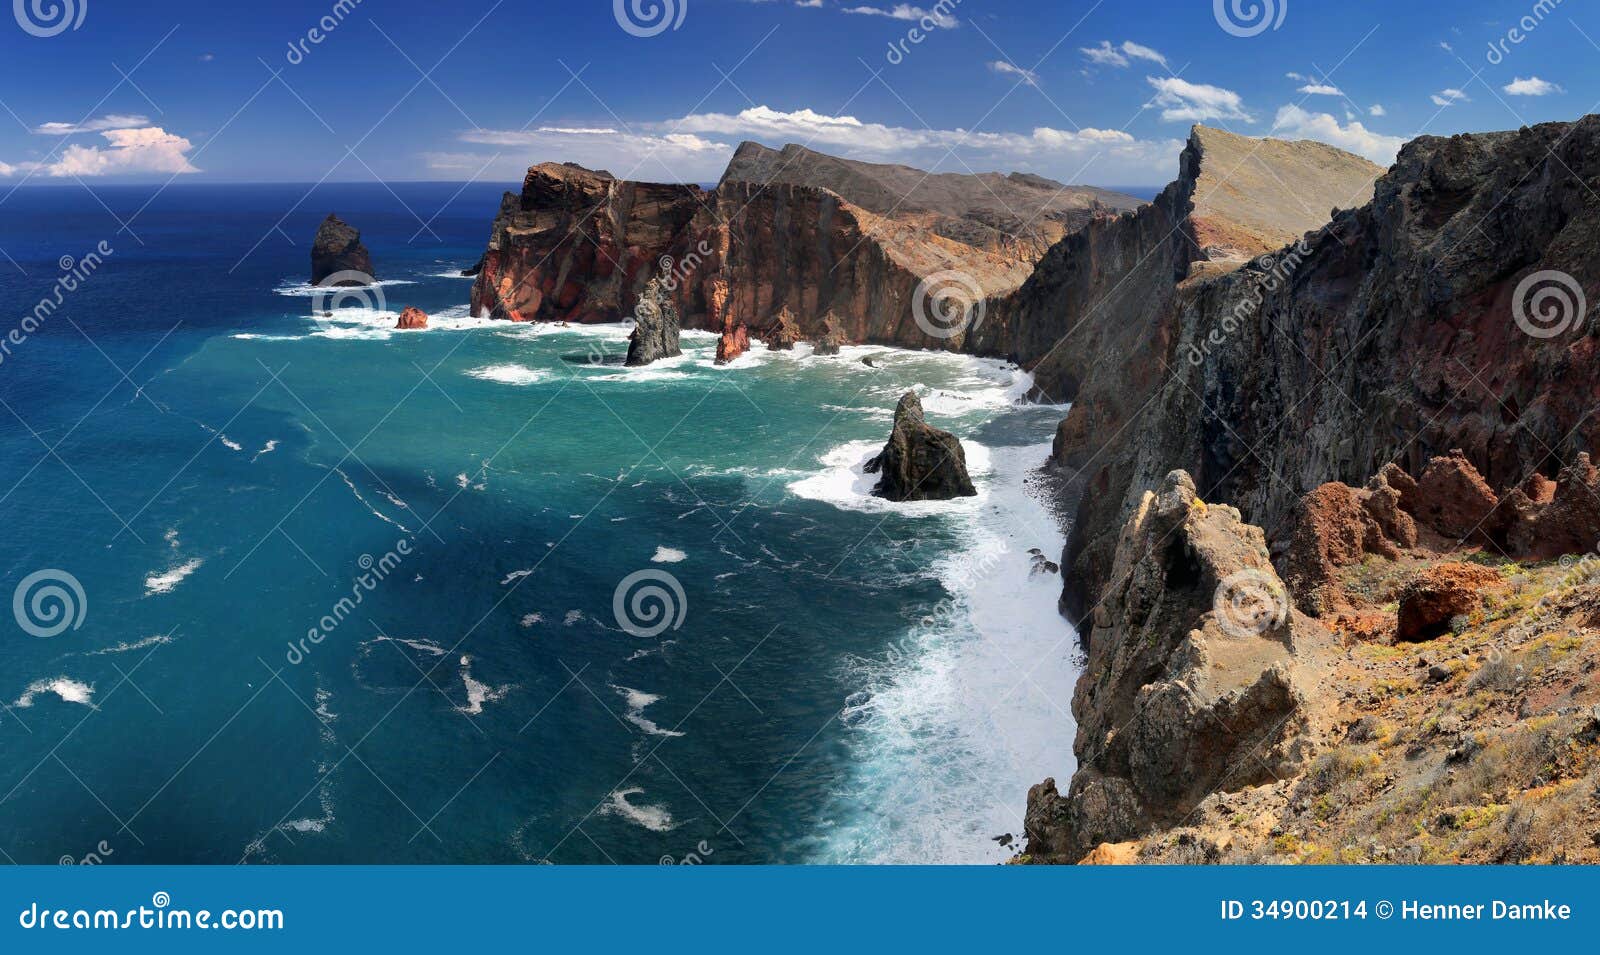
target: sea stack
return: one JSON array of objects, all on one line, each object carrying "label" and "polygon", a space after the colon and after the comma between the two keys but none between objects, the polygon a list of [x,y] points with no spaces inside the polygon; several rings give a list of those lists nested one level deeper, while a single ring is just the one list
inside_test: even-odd
[{"label": "sea stack", "polygon": [[767,335],[768,350],[792,351],[802,336],[794,312],[787,306],[783,306],[774,318],[775,326]]},{"label": "sea stack", "polygon": [[334,215],[330,214],[319,226],[311,251],[311,284],[318,285],[337,273],[359,273],[367,278],[363,281],[352,275],[342,276],[329,284],[341,286],[370,285],[375,276],[368,251],[361,242],[359,231]]},{"label": "sea stack", "polygon": [[428,315],[420,309],[414,306],[406,306],[399,315],[395,328],[401,330],[409,330],[426,329],[428,322]]},{"label": "sea stack", "polygon": [[846,338],[835,312],[830,309],[824,317],[825,333],[814,342],[813,354],[817,356],[835,356],[839,355]]},{"label": "sea stack", "polygon": [[866,473],[881,473],[881,477],[873,494],[894,501],[943,500],[977,494],[968,474],[962,445],[954,435],[927,424],[920,401],[915,392],[908,391],[901,398],[896,409],[892,433],[883,451],[865,465]]},{"label": "sea stack", "polygon": [[641,294],[635,309],[635,327],[630,337],[625,365],[629,367],[644,366],[661,359],[680,355],[680,316],[668,290],[663,286],[659,276],[650,280]]}]

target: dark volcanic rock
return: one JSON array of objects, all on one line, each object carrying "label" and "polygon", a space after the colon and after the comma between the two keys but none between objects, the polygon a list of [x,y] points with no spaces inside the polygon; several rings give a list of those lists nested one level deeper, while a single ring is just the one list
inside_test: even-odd
[{"label": "dark volcanic rock", "polygon": [[942,500],[963,496],[976,496],[976,491],[966,470],[964,451],[958,439],[948,432],[927,425],[920,401],[915,393],[907,391],[901,398],[896,409],[892,434],[884,450],[865,465],[866,473],[881,473],[882,477],[873,492],[877,495],[894,501]]},{"label": "dark volcanic rock", "polygon": [[766,339],[769,350],[790,351],[801,340],[801,334],[793,312],[788,306],[784,306],[774,318],[772,329],[766,333]]},{"label": "dark volcanic rock", "polygon": [[311,284],[321,284],[330,276],[340,272],[364,273],[366,280],[361,282],[354,277],[343,277],[332,284],[343,286],[367,285],[376,278],[368,251],[360,240],[360,232],[331,213],[320,225],[314,240],[311,252]]},{"label": "dark volcanic rock", "polygon": [[635,307],[636,326],[630,336],[625,366],[633,367],[644,366],[661,359],[680,355],[680,318],[676,307],[658,275],[647,284]]},{"label": "dark volcanic rock", "polygon": [[835,356],[840,354],[842,346],[846,343],[846,338],[840,326],[837,315],[831,309],[823,318],[824,333],[814,341],[813,354],[817,356]]}]

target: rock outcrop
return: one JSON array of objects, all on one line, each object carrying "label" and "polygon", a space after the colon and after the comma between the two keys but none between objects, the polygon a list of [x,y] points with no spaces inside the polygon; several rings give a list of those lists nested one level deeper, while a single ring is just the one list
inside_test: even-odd
[{"label": "rock outcrop", "polygon": [[395,328],[401,330],[409,330],[426,329],[428,322],[428,315],[420,309],[413,306],[407,306],[400,312]]},{"label": "rock outcrop", "polygon": [[650,280],[639,297],[635,307],[635,326],[630,335],[625,365],[631,367],[644,366],[659,360],[680,355],[680,319],[676,307],[662,280],[658,277]]},{"label": "rock outcrop", "polygon": [[788,306],[783,306],[774,318],[771,330],[766,333],[766,341],[769,350],[792,351],[801,338],[801,333],[793,312]]},{"label": "rock outcrop", "polygon": [[1271,567],[1262,530],[1244,523],[1234,508],[1201,502],[1187,473],[1173,472],[1155,492],[1147,492],[1121,533],[1115,555],[1115,582],[1095,612],[1087,641],[1089,658],[1073,697],[1078,767],[1064,796],[1050,779],[1030,790],[1026,817],[1027,851],[1034,860],[1076,862],[1102,843],[1120,843],[1181,822],[1208,796],[1257,786],[1300,770],[1313,754],[1314,709],[1307,704],[1306,684],[1316,682],[1320,656],[1333,644],[1331,634],[1291,609],[1286,588]]},{"label": "rock outcrop", "polygon": [[1463,562],[1446,562],[1426,568],[1406,584],[1399,597],[1397,639],[1403,641],[1420,641],[1432,639],[1449,631],[1453,620],[1481,608],[1483,603],[1482,590],[1501,581],[1501,575],[1491,568]]},{"label": "rock outcrop", "polygon": [[331,284],[341,286],[367,285],[376,277],[368,251],[361,242],[360,232],[333,214],[329,214],[319,227],[311,249],[311,284],[320,285],[339,273],[352,273],[337,278]]},{"label": "rock outcrop", "polygon": [[891,501],[944,500],[977,494],[967,472],[965,454],[960,442],[953,434],[933,427],[926,422],[921,402],[915,392],[907,391],[897,403],[891,436],[883,451],[865,464],[866,473],[882,474],[874,493]]},{"label": "rock outcrop", "polygon": [[843,346],[846,342],[846,338],[840,325],[836,314],[830,310],[823,318],[823,334],[814,341],[813,354],[819,356],[835,356],[840,354]]}]

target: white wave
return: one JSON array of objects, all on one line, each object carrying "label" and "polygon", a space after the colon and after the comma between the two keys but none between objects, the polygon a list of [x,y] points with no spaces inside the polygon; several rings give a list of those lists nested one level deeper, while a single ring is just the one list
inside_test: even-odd
[{"label": "white wave", "polygon": [[860,759],[852,779],[827,813],[843,822],[820,841],[819,860],[831,862],[993,863],[1010,855],[991,839],[1003,833],[1021,835],[1027,788],[1048,776],[1069,777],[1075,767],[1070,745],[1076,728],[1068,708],[1079,667],[1076,635],[1057,610],[1062,578],[1055,574],[1033,574],[1032,548],[1056,556],[1065,542],[1056,520],[1026,489],[1027,475],[1048,457],[1049,445],[995,449],[990,492],[979,509],[956,516],[970,543],[966,550],[940,561],[933,570],[951,597],[879,658],[850,661],[846,675],[862,689],[851,698],[850,740]]},{"label": "white wave", "polygon": [[551,379],[554,373],[545,369],[536,369],[517,364],[499,364],[472,369],[465,372],[468,376],[488,381],[519,386],[528,385]]},{"label": "white wave", "polygon": [[202,558],[193,558],[172,567],[162,573],[152,573],[145,578],[146,595],[164,594],[172,591],[185,579],[198,569],[204,563]]},{"label": "white wave", "polygon": [[627,687],[610,684],[611,688],[623,697],[627,710],[624,718],[648,735],[670,738],[683,737],[683,733],[679,731],[664,729],[643,715],[644,710],[661,699],[659,696]]},{"label": "white wave", "polygon": [[524,569],[511,572],[504,577],[501,582],[502,587],[508,585],[516,581],[534,574],[534,569]]},{"label": "white wave", "polygon": [[426,277],[437,278],[445,278],[460,279],[468,281],[475,281],[476,275],[469,276],[460,274],[460,270],[446,270],[446,271],[431,273],[425,273]]},{"label": "white wave", "polygon": [[301,340],[307,336],[299,335],[280,335],[256,333],[238,333],[229,337],[239,340],[287,341],[294,341]]},{"label": "white wave", "polygon": [[530,628],[543,621],[542,613],[527,613],[521,617],[518,624],[525,629]]},{"label": "white wave", "polygon": [[820,460],[823,470],[788,484],[788,491],[800,497],[823,502],[842,509],[878,513],[895,512],[913,515],[949,514],[976,511],[988,498],[987,479],[992,470],[991,451],[984,446],[969,439],[962,442],[968,470],[979,496],[940,501],[894,502],[872,495],[881,476],[864,471],[866,463],[883,449],[881,440],[864,440],[847,442],[824,453]]},{"label": "white wave", "polygon": [[322,286],[286,279],[273,289],[275,294],[296,297],[314,297],[341,291],[354,292],[361,288],[386,287],[417,284],[415,281],[398,279],[376,280],[366,286],[334,287]]},{"label": "white wave", "polygon": [[687,555],[684,551],[674,548],[663,546],[659,546],[650,560],[657,563],[677,563],[686,559]]},{"label": "white wave", "polygon": [[262,448],[255,453],[251,460],[253,462],[262,456],[274,452],[279,444],[279,439],[269,439]]},{"label": "white wave", "polygon": [[129,652],[151,646],[165,645],[173,642],[170,636],[163,634],[158,634],[129,642],[121,642],[112,646],[84,653],[85,656],[94,656],[115,654]]},{"label": "white wave", "polygon": [[30,708],[38,696],[45,694],[54,694],[63,701],[93,707],[92,698],[94,691],[94,686],[63,676],[33,681],[12,705],[19,708]]},{"label": "white wave", "polygon": [[661,806],[631,803],[628,797],[643,794],[643,789],[636,787],[612,791],[608,800],[598,811],[600,815],[613,815],[618,816],[653,832],[667,832],[676,827],[669,809]]},{"label": "white wave", "polygon": [[492,687],[473,678],[471,670],[471,657],[463,654],[460,658],[460,674],[467,693],[467,703],[463,706],[456,706],[457,711],[471,715],[481,714],[485,703],[501,701],[514,686],[508,685]]}]

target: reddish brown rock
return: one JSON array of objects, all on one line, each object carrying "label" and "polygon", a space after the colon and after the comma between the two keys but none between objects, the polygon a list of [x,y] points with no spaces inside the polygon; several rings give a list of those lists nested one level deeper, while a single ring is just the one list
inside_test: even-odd
[{"label": "reddish brown rock", "polygon": [[422,310],[413,306],[407,306],[400,312],[395,328],[402,330],[408,330],[423,329],[427,327],[428,317]]},{"label": "reddish brown rock", "polygon": [[723,333],[718,342],[715,358],[715,364],[728,364],[750,349],[750,340],[747,326],[742,323]]},{"label": "reddish brown rock", "polygon": [[783,306],[773,320],[773,327],[764,335],[769,349],[789,351],[801,340],[801,334],[794,312],[787,306]]},{"label": "reddish brown rock", "polygon": [[1518,488],[1508,493],[1503,508],[1508,513],[1504,522],[1506,546],[1514,556],[1552,559],[1567,554],[1587,553],[1600,546],[1600,470],[1593,465],[1587,453],[1581,453],[1574,464],[1562,469],[1554,483],[1536,474]]},{"label": "reddish brown rock", "polygon": [[1448,632],[1453,618],[1470,614],[1482,607],[1483,589],[1503,579],[1494,569],[1480,565],[1456,562],[1447,562],[1424,569],[1403,588],[1400,595],[1396,639],[1403,641],[1419,641],[1432,639]]},{"label": "reddish brown rock", "polygon": [[1489,525],[1499,501],[1498,497],[1460,449],[1454,449],[1448,455],[1431,458],[1418,480],[1415,492],[1407,497],[1411,499],[1408,509],[1421,524],[1445,538],[1457,541],[1483,541],[1489,537]]},{"label": "reddish brown rock", "polygon": [[1417,543],[1417,528],[1411,516],[1400,509],[1401,493],[1388,482],[1393,473],[1387,470],[1374,477],[1367,487],[1357,490],[1337,481],[1324,484],[1306,495],[1293,513],[1288,551],[1280,563],[1297,607],[1311,616],[1321,616],[1348,606],[1350,601],[1338,579],[1337,569],[1358,563],[1369,553],[1392,559]]}]

